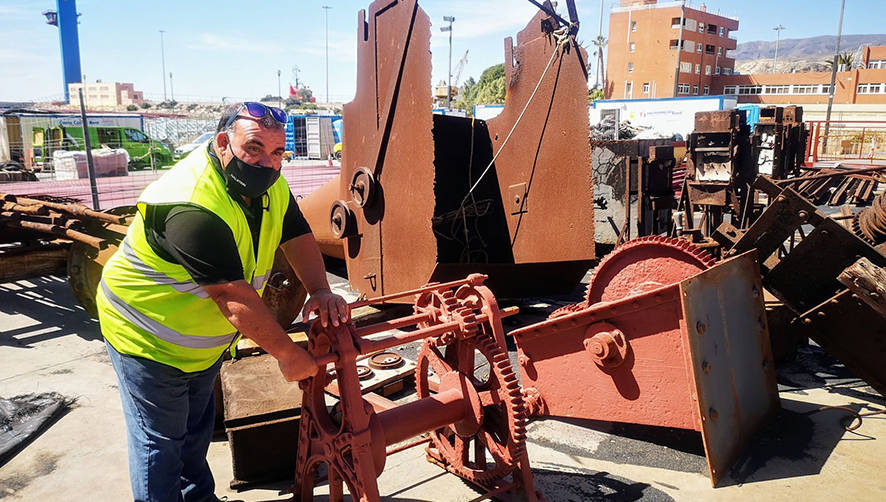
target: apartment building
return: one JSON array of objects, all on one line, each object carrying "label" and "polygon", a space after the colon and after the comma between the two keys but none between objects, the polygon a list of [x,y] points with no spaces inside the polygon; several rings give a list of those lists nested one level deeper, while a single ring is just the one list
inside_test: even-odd
[{"label": "apartment building", "polygon": [[84,100],[87,107],[93,110],[112,110],[130,105],[140,105],[144,99],[143,92],[134,90],[134,84],[114,82],[110,83],[98,80],[92,83],[72,83],[68,84],[70,100],[74,103],[79,103],[79,89],[83,89]]},{"label": "apartment building", "polygon": [[708,12],[704,3],[693,9],[687,1],[621,0],[619,6],[612,9],[610,16],[605,95],[606,99],[631,99],[694,96],[716,94],[715,89],[723,89],[717,83],[720,77],[732,75],[735,62],[729,51],[736,49],[737,41],[730,35],[738,29],[738,19]]}]

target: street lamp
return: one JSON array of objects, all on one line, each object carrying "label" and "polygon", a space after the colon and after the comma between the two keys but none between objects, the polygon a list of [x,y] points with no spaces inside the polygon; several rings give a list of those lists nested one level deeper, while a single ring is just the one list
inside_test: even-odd
[{"label": "street lamp", "polygon": [[279,107],[282,108],[283,106],[282,100],[281,81],[281,70],[279,69],[277,70],[278,84],[278,91]]},{"label": "street lamp", "polygon": [[174,100],[173,79],[173,74],[171,71],[169,74],[170,98],[172,102],[176,101]]},{"label": "street lamp", "polygon": [[328,10],[333,8],[327,5],[323,5],[322,8],[324,9],[325,19],[325,47],[326,69],[326,103],[329,103],[329,68],[328,45]]},{"label": "street lamp", "polygon": [[787,29],[780,24],[772,29],[777,32],[777,39],[775,49],[775,54],[773,67],[773,71],[777,73],[777,68],[778,54],[780,39],[780,31]]},{"label": "street lamp", "polygon": [[165,30],[159,30],[161,42],[161,61],[162,69],[163,89],[164,103],[166,100],[166,79],[165,62],[164,39],[163,35],[165,32]]},{"label": "street lamp", "polygon": [[451,109],[451,78],[452,74],[451,72],[452,50],[452,25],[456,18],[452,16],[444,16],[443,18],[444,22],[448,22],[449,26],[443,26],[440,28],[441,32],[449,32],[449,62],[447,90],[447,109]]}]

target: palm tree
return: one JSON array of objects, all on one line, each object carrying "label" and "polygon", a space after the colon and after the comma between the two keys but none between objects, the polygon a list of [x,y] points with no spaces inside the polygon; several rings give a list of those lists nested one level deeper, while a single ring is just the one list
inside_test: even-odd
[{"label": "palm tree", "polygon": [[598,86],[602,81],[602,88],[606,89],[606,81],[605,68],[603,65],[603,61],[604,57],[603,54],[604,49],[608,43],[608,40],[602,36],[598,36],[590,42],[595,46],[594,55],[597,56],[597,82]]},{"label": "palm tree", "polygon": [[[854,56],[851,52],[847,52],[839,53],[836,56],[837,71],[846,71],[851,70],[854,62]],[[834,60],[827,60],[823,63],[825,63],[829,69],[833,68]]]}]

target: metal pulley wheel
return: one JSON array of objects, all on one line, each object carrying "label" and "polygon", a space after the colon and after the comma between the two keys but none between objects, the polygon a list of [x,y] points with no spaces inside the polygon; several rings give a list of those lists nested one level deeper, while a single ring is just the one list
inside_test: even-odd
[{"label": "metal pulley wheel", "polygon": [[371,379],[374,375],[374,371],[370,368],[366,366],[362,365],[357,365],[356,367],[358,379],[362,381],[363,380]]},{"label": "metal pulley wheel", "polygon": [[401,356],[392,352],[382,352],[369,357],[368,363],[371,368],[378,369],[390,369],[398,367],[403,364],[403,360]]},{"label": "metal pulley wheel", "polygon": [[373,173],[368,169],[364,167],[359,167],[354,173],[349,188],[353,201],[361,208],[371,205],[374,201],[378,190],[378,186]]},{"label": "metal pulley wheel", "polygon": [[354,235],[356,232],[356,219],[353,213],[347,206],[346,202],[339,200],[333,203],[330,213],[330,228],[333,236],[340,239]]}]

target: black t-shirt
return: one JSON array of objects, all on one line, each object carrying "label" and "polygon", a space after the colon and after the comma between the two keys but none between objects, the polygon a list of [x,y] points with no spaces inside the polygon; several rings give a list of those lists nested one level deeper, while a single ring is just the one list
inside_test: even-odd
[{"label": "black t-shirt", "polygon": [[[253,278],[245,278],[236,242],[229,226],[217,215],[201,207],[185,204],[151,205],[146,207],[145,222],[146,238],[153,251],[162,259],[183,266],[197,284],[211,285]],[[306,234],[311,230],[291,193],[283,222],[281,242]],[[244,213],[252,235],[254,246],[258,245],[263,212],[262,198],[256,198],[249,206],[239,197],[235,197]],[[221,169],[216,161],[216,168]]]}]

